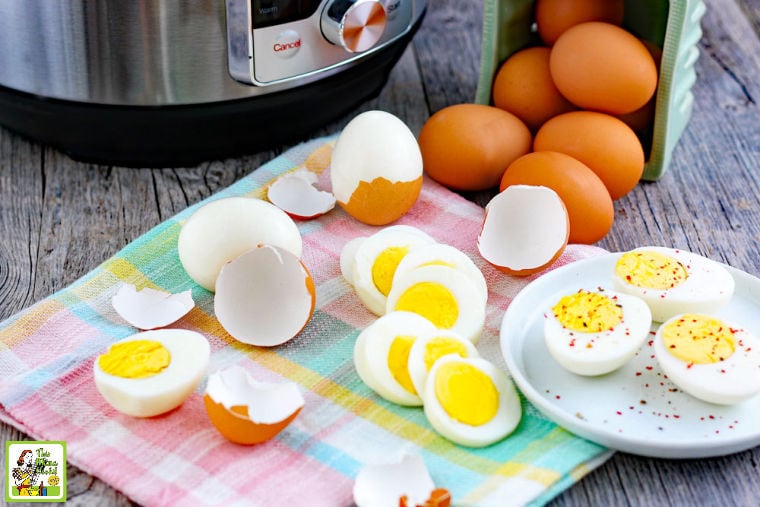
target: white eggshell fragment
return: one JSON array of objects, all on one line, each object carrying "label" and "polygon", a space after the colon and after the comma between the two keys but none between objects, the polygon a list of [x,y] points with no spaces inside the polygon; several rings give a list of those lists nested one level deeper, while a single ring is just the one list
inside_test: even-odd
[{"label": "white eggshell fragment", "polygon": [[182,227],[178,240],[178,251],[180,260],[185,270],[194,281],[206,289],[213,292],[218,274],[223,265],[245,252],[263,244],[278,246],[300,258],[302,251],[302,238],[294,221],[283,211],[274,205],[260,199],[245,197],[230,197],[213,201],[196,210]]},{"label": "white eggshell fragment", "polygon": [[142,330],[149,330],[164,327],[175,322],[185,315],[195,306],[190,290],[174,294],[145,287],[138,291],[134,285],[128,284],[122,284],[117,292],[112,298],[112,306],[119,315],[132,326]]},{"label": "white eggshell fragment", "polygon": [[214,309],[216,316],[223,328],[236,339],[245,343],[260,346],[275,346],[290,340],[302,330],[312,316],[315,305],[315,287],[310,273],[296,255],[280,247],[269,245],[263,245],[241,255],[223,266],[217,279]]},{"label": "white eggshell fragment", "polygon": [[487,205],[482,228],[477,241],[478,250],[483,258],[498,269],[513,275],[527,275],[540,271],[556,260],[565,249],[569,236],[569,221],[566,207],[557,193],[548,187],[527,185],[513,185],[496,195]]},{"label": "white eggshell fragment", "polygon": [[167,412],[181,405],[192,393],[206,374],[210,355],[210,347],[206,338],[198,332],[182,329],[160,329],[137,333],[114,343],[111,347],[124,342],[139,340],[148,340],[160,343],[170,353],[170,361],[167,367],[154,375],[140,378],[123,377],[108,373],[100,367],[99,356],[94,363],[94,381],[97,389],[110,405],[119,411],[131,416],[140,417],[150,417]]},{"label": "white eggshell fragment", "polygon": [[325,214],[334,208],[336,200],[332,193],[318,189],[314,185],[317,180],[317,175],[309,170],[300,170],[280,176],[268,187],[267,196],[268,200],[296,220],[309,220]]},{"label": "white eggshell fragment", "polygon": [[364,466],[359,472],[355,480],[353,491],[354,501],[357,507],[379,507],[398,506],[401,496],[407,496],[407,506],[424,505],[435,488],[434,483],[421,456],[407,453],[400,460],[386,463]]}]

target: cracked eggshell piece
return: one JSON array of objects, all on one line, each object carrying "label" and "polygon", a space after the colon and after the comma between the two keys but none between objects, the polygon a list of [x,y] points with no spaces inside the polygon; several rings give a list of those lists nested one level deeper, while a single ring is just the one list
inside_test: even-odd
[{"label": "cracked eggshell piece", "polygon": [[339,205],[353,218],[370,225],[386,225],[400,218],[414,205],[422,188],[423,178],[423,165],[421,152],[415,136],[404,122],[394,115],[383,111],[375,110],[364,112],[353,118],[342,130],[333,149],[330,172],[333,193]]},{"label": "cracked eggshell piece", "polygon": [[275,383],[258,382],[240,366],[233,366],[214,373],[209,376],[204,397],[204,403],[211,422],[224,437],[233,442],[248,445],[264,442],[273,438],[293,421],[306,403],[298,386],[293,382]]},{"label": "cracked eggshell piece", "polygon": [[216,200],[204,205],[194,212],[183,225],[178,238],[178,252],[180,260],[185,270],[194,281],[209,291],[214,292],[217,277],[223,265],[249,250],[263,244],[273,245],[289,251],[300,259],[302,252],[302,238],[294,221],[283,211],[273,204],[260,199],[245,197],[231,197]]},{"label": "cracked eggshell piece", "polygon": [[511,185],[498,194],[487,204],[482,227],[477,242],[478,251],[485,260],[501,271],[512,275],[525,276],[541,271],[557,260],[564,251],[568,243],[570,228],[567,210],[562,200],[556,192],[548,187],[528,185]]},{"label": "cracked eggshell piece", "polygon": [[93,365],[94,381],[97,389],[110,405],[122,413],[137,417],[152,417],[169,411],[181,405],[194,391],[207,371],[210,354],[210,345],[204,336],[196,332],[183,329],[160,329],[138,333],[113,343],[107,351],[96,358]]},{"label": "cracked eggshell piece", "polygon": [[336,200],[332,193],[318,189],[315,185],[318,179],[316,174],[308,170],[300,170],[284,175],[276,179],[268,188],[267,195],[270,202],[287,213],[292,218],[298,220],[309,220],[325,214],[334,208]]},{"label": "cracked eggshell piece", "polygon": [[399,459],[386,463],[366,465],[359,471],[355,480],[353,491],[354,501],[357,507],[377,507],[398,506],[401,498],[405,496],[408,506],[424,505],[435,489],[434,483],[421,456],[417,454],[406,453]]},{"label": "cracked eggshell piece", "polygon": [[293,338],[306,326],[314,311],[316,298],[314,282],[307,268],[294,254],[280,247],[269,245],[263,245],[244,253],[222,267],[216,285],[217,290],[214,299],[214,311],[222,327],[234,338],[244,343],[267,347],[279,345]]},{"label": "cracked eggshell piece", "polygon": [[190,290],[175,294],[149,288],[144,288],[138,291],[134,285],[128,284],[122,284],[117,292],[112,298],[111,302],[114,309],[120,316],[132,326],[142,330],[147,330],[165,327],[175,322],[184,316],[195,306]]}]

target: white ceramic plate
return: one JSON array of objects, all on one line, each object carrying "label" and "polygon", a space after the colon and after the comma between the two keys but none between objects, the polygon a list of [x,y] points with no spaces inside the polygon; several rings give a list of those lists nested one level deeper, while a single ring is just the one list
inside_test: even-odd
[{"label": "white ceramic plate", "polygon": [[[619,253],[613,253],[572,263],[545,274],[526,286],[512,301],[503,318],[500,336],[502,353],[515,382],[527,399],[546,416],[569,431],[606,447],[639,455],[663,458],[697,458],[730,454],[760,445],[760,395],[738,405],[722,406],[702,402],[676,389],[661,373],[649,344],[645,344],[637,356],[620,370],[600,377],[584,377],[568,372],[550,356],[543,339],[543,313],[550,308],[553,298],[563,292],[573,292],[581,288],[593,289],[597,287],[612,289],[611,274]],[[716,314],[747,327],[754,335],[760,335],[760,280],[742,271],[728,267],[736,282],[736,291],[728,306]]]}]

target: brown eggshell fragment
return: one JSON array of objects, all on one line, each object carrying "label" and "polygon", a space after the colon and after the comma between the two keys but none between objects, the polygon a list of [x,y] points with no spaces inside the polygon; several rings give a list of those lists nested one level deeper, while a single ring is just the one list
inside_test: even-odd
[{"label": "brown eggshell fragment", "polygon": [[112,306],[119,315],[132,326],[142,330],[150,330],[167,326],[177,321],[189,312],[195,305],[190,290],[175,294],[146,287],[138,291],[134,285],[128,284],[123,284],[112,298]]},{"label": "brown eggshell fragment", "polygon": [[332,193],[316,188],[315,184],[318,178],[316,174],[307,170],[302,170],[286,174],[276,179],[268,188],[267,195],[270,202],[287,213],[292,218],[298,220],[309,220],[325,214],[335,207],[336,200]]}]

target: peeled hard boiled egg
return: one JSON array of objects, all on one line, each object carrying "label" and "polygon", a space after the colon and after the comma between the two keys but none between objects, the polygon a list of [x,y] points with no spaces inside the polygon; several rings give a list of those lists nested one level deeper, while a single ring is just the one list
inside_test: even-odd
[{"label": "peeled hard boiled egg", "polygon": [[418,393],[423,393],[425,384],[429,373],[436,361],[447,354],[455,354],[461,357],[480,357],[474,343],[451,331],[442,331],[437,329],[417,337],[409,351],[407,364],[408,372],[415,389]]},{"label": "peeled hard boiled egg", "polygon": [[455,354],[449,354],[437,360],[430,371],[424,390],[424,412],[430,423],[438,432],[451,441],[465,446],[476,447],[487,446],[504,438],[514,430],[521,418],[521,404],[514,386],[505,373],[490,362],[478,357],[462,358]]},{"label": "peeled hard boiled egg", "polygon": [[606,374],[621,367],[635,355],[645,340],[650,330],[652,320],[649,309],[643,301],[635,297],[599,289],[595,291],[580,290],[574,293],[565,295],[558,299],[544,316],[544,336],[547,347],[552,357],[562,366],[573,373],[590,376]]},{"label": "peeled hard boiled egg", "polygon": [[330,170],[333,193],[338,203],[349,215],[362,222],[372,225],[383,225],[391,223],[405,214],[415,203],[422,187],[422,157],[415,136],[403,121],[391,114],[383,111],[367,111],[353,118],[340,133],[333,150]]},{"label": "peeled hard boiled egg", "polygon": [[259,382],[241,367],[235,366],[210,374],[204,398],[204,403],[209,417],[214,425],[224,437],[233,442],[241,444],[254,444],[266,441],[274,437],[293,421],[304,405],[305,401],[296,383],[288,382],[279,384]]},{"label": "peeled hard boiled egg", "polygon": [[180,260],[185,270],[194,281],[206,289],[213,292],[218,274],[224,264],[234,259],[246,251],[263,244],[274,245],[289,251],[300,258],[302,251],[302,239],[296,224],[286,213],[270,203],[259,199],[244,197],[231,197],[216,200],[204,205],[194,212],[181,228],[178,240],[178,252]]},{"label": "peeled hard boiled egg", "polygon": [[724,405],[735,404],[760,394],[760,339],[740,326],[709,315],[693,313],[675,315],[662,324],[656,334],[654,342],[655,355],[662,370],[673,383],[688,394],[707,402]]},{"label": "peeled hard boiled egg", "polygon": [[206,373],[210,354],[210,346],[205,337],[197,332],[181,329],[161,329],[138,333],[112,344],[106,352],[97,357],[94,363],[94,381],[99,392],[115,409],[128,415],[139,417],[150,417],[167,412],[179,406],[190,396]]},{"label": "peeled hard boiled egg", "polygon": [[641,247],[622,254],[615,265],[613,276],[613,285],[616,290],[639,297],[647,303],[651,310],[653,321],[662,322],[679,313],[709,313],[717,311],[729,302],[734,292],[735,282],[732,276],[724,266],[712,260],[684,250],[661,247]]}]

